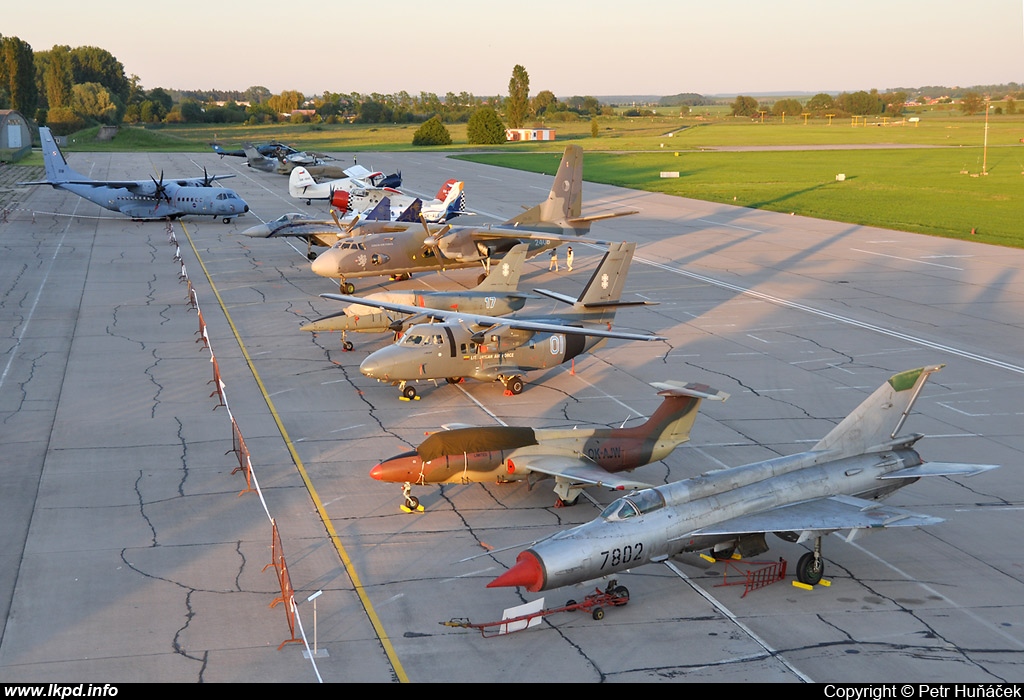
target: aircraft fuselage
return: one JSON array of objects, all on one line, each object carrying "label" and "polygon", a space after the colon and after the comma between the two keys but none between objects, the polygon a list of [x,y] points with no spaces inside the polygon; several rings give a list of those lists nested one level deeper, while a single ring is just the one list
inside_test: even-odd
[{"label": "aircraft fuselage", "polygon": [[731,519],[813,499],[845,494],[875,501],[918,479],[878,480],[888,472],[922,464],[916,450],[905,448],[828,461],[826,453],[807,452],[716,472],[631,494],[611,503],[599,518],[548,538],[521,553],[516,562],[524,562],[522,570],[535,572],[526,589],[534,592],[587,581],[689,551],[696,551],[723,544],[734,545],[740,533],[702,535],[700,531]]},{"label": "aircraft fuselage", "polygon": [[126,188],[67,183],[53,185],[76,194],[106,209],[123,213],[134,219],[153,220],[182,217],[187,215],[208,216],[219,218],[232,219],[249,210],[247,204],[231,190],[215,187],[166,185],[166,197],[144,194],[135,194]]},{"label": "aircraft fuselage", "polygon": [[468,377],[488,382],[525,371],[555,367],[597,347],[607,339],[574,334],[544,333],[506,328],[500,331],[485,332],[478,342],[470,332],[457,323],[417,324],[409,329],[400,341],[371,353],[360,365],[360,372],[366,376],[393,383],[422,380]]}]

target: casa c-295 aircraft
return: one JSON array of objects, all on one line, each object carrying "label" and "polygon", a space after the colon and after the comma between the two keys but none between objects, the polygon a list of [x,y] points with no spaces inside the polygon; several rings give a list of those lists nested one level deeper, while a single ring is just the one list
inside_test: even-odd
[{"label": "casa c-295 aircraft", "polygon": [[212,186],[214,181],[235,176],[231,174],[186,178],[165,180],[162,173],[159,180],[151,177],[147,180],[96,180],[86,177],[69,166],[48,127],[40,127],[40,136],[47,180],[17,183],[21,185],[49,185],[56,189],[66,190],[109,210],[119,212],[136,220],[156,220],[175,219],[186,215],[209,216],[222,219],[225,224],[249,210],[247,203],[230,189]]}]

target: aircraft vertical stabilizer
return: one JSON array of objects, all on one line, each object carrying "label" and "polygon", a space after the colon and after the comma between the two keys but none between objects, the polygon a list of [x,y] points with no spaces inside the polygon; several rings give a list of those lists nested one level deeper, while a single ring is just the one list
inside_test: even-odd
[{"label": "aircraft vertical stabilizer", "polygon": [[[506,224],[536,227],[539,224],[552,224],[560,227],[571,227],[569,221],[580,218],[582,205],[582,175],[583,149],[577,145],[568,145],[565,150],[548,197],[546,201],[509,220]],[[588,222],[583,230],[589,230]]]},{"label": "aircraft vertical stabilizer", "polygon": [[476,287],[476,291],[515,292],[518,288],[523,265],[529,248],[529,243],[521,243],[514,246],[497,264],[492,264],[490,272],[482,282]]},{"label": "aircraft vertical stabilizer", "polygon": [[814,446],[813,451],[833,451],[838,453],[836,458],[863,454],[872,448],[891,442],[897,435],[929,376],[942,369],[945,365],[933,365],[895,374],[866,399],[860,405]]},{"label": "aircraft vertical stabilizer", "polygon": [[60,183],[75,180],[86,180],[87,178],[70,167],[67,163],[49,128],[41,127],[39,131],[46,174],[48,183]]},{"label": "aircraft vertical stabilizer", "polygon": [[574,306],[580,307],[597,306],[607,304],[614,304],[620,300],[626,279],[636,246],[635,242],[610,243],[609,249],[596,269]]}]

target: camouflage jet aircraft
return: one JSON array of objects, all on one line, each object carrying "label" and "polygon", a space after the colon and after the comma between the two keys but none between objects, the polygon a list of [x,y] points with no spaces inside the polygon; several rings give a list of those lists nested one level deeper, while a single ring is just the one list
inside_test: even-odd
[{"label": "camouflage jet aircraft", "polygon": [[972,476],[999,465],[925,462],[912,447],[923,435],[897,436],[929,376],[943,367],[939,364],[894,374],[809,451],[713,472],[623,496],[609,505],[596,520],[539,540],[518,555],[515,566],[489,583],[487,587],[520,586],[535,592],[596,579],[652,562],[662,562],[682,552],[710,549],[712,557],[726,559],[736,552],[747,558],[768,551],[765,535],[770,532],[789,542],[815,541],[813,550],[800,557],[796,569],[797,580],[809,586],[819,583],[823,575],[822,535],[849,529],[848,541],[865,529],[924,526],[942,522],[939,518],[876,502],[923,477]]},{"label": "camouflage jet aircraft", "polygon": [[526,480],[531,488],[535,482],[549,477],[555,480],[556,506],[574,506],[585,486],[597,486],[618,490],[650,487],[650,485],[620,474],[666,458],[676,447],[688,441],[702,399],[725,401],[729,395],[701,384],[670,381],[651,384],[665,400],[644,424],[631,428],[547,429],[508,426],[462,427],[433,433],[415,449],[385,460],[372,468],[369,476],[380,481],[404,484],[405,510],[416,511],[420,501],[410,493],[412,484],[458,484],[492,482],[503,483]]}]

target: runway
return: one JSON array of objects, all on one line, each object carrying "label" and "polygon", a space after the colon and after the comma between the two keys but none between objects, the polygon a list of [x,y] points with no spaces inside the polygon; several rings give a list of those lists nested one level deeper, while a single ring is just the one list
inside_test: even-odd
[{"label": "runway", "polygon": [[[94,177],[118,177],[234,172],[223,184],[240,193],[253,210],[233,224],[190,218],[167,224],[130,222],[69,194],[42,188],[27,194],[0,229],[2,521],[0,677],[9,682],[558,682],[977,682],[1024,681],[1024,547],[1018,534],[1024,496],[1021,388],[1024,382],[1024,251],[707,203],[586,183],[584,213],[632,207],[638,214],[594,224],[591,237],[639,243],[624,295],[658,304],[619,311],[618,328],[668,336],[658,344],[615,341],[570,366],[528,374],[523,394],[505,397],[500,383],[420,385],[420,401],[400,401],[397,388],[362,377],[357,365],[389,338],[353,333],[354,352],[343,353],[339,335],[301,333],[301,323],[340,309],[317,295],[337,290],[337,283],[312,275],[302,242],[246,238],[240,231],[289,211],[327,212],[287,196],[287,179],[206,154],[70,154],[69,163]],[[886,501],[947,520],[936,527],[824,540],[827,586],[801,591],[786,580],[744,595],[731,573],[692,554],[618,576],[632,598],[599,621],[584,613],[554,613],[536,628],[497,638],[442,623],[458,618],[482,624],[539,595],[484,586],[513,563],[521,544],[595,517],[616,494],[591,489],[594,502],[556,509],[550,483],[415,487],[425,513],[401,513],[401,487],[368,478],[375,462],[413,447],[444,423],[579,427],[635,425],[661,402],[649,383],[667,379],[702,382],[732,395],[725,403],[704,402],[689,444],[634,474],[655,484],[807,449],[893,373],[938,362],[947,366],[928,383],[903,431],[927,434],[916,447],[927,460],[996,463],[1003,467],[968,480],[934,479],[907,486]],[[449,176],[464,179],[472,223],[508,218],[546,197],[552,178],[416,153],[358,154],[360,165],[403,174],[407,191],[430,197]],[[600,246],[580,244],[573,274],[549,272],[547,256],[528,261],[523,285],[578,295],[600,257]],[[279,528],[302,628],[318,653],[311,658],[291,637],[273,568],[269,513]],[[263,496],[243,492],[227,409],[245,439]],[[181,270],[195,289],[229,406],[218,406],[210,360]],[[415,276],[401,287],[473,285],[479,270]],[[763,560],[795,562],[807,548],[771,536]],[[601,582],[546,593],[546,608],[580,598]],[[380,288],[370,279],[357,281],[357,294]],[[553,308],[551,302],[531,302],[531,314]]]}]

